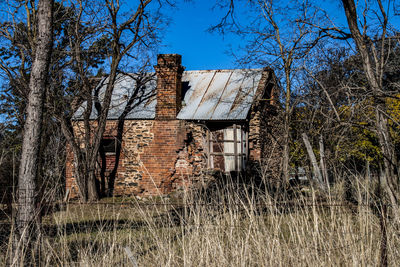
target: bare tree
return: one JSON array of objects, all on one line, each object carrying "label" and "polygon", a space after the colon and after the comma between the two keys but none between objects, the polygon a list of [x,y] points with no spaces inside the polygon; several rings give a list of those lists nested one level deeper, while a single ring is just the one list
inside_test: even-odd
[{"label": "bare tree", "polygon": [[[382,0],[357,2],[357,6],[353,0],[341,0],[345,13],[350,34],[346,33],[340,28],[335,25],[330,27],[326,27],[319,25],[314,26],[334,39],[352,39],[354,42],[354,48],[357,52],[352,57],[358,61],[362,67],[363,72],[354,72],[361,74],[359,81],[356,85],[345,85],[339,82],[338,87],[345,88],[344,92],[348,95],[348,105],[359,109],[362,107],[366,115],[370,114],[372,109],[374,114],[374,118],[371,122],[371,128],[376,133],[379,145],[379,148],[383,158],[383,168],[382,183],[393,205],[398,205],[400,195],[399,188],[398,165],[395,148],[392,138],[389,121],[394,121],[388,109],[387,99],[397,99],[398,90],[392,90],[396,87],[389,81],[392,71],[388,67],[393,57],[393,52],[396,47],[395,43],[398,38],[397,32],[394,26],[390,24],[389,16],[392,0],[385,3]],[[334,107],[336,115],[336,120],[342,124],[352,125],[352,122],[348,117],[345,122]],[[320,87],[324,90],[329,100],[329,95],[318,77],[312,77],[318,82]],[[347,42],[348,47],[353,48],[351,43]],[[329,102],[333,108],[333,103]],[[344,80],[351,80],[347,78]]]},{"label": "bare tree", "polygon": [[[227,27],[232,30],[250,40],[245,49],[245,55],[239,59],[240,63],[248,64],[267,65],[272,66],[277,75],[283,88],[282,94],[284,101],[283,130],[282,132],[283,136],[281,144],[283,148],[282,163],[282,173],[286,182],[288,182],[289,178],[290,146],[291,141],[290,134],[291,115],[295,105],[292,96],[299,87],[299,81],[298,77],[302,62],[313,47],[317,44],[319,40],[327,36],[326,34],[320,32],[310,25],[315,23],[321,19],[319,11],[308,1],[297,0],[291,1],[287,1],[257,0],[247,1],[246,6],[250,11],[251,21],[250,25],[244,25],[239,21],[234,21],[233,15],[235,3],[240,2],[231,0],[228,14],[223,19],[220,24],[211,29],[218,30],[222,28]],[[233,21],[229,23],[231,17]]]},{"label": "bare tree", "polygon": [[106,156],[102,147],[100,147],[101,163],[101,170],[100,174],[102,181],[101,190],[105,196],[106,195],[110,197],[113,195],[115,179],[116,177],[119,165],[119,161],[121,154],[122,150],[122,146],[123,136],[124,132],[125,120],[129,113],[137,106],[142,103],[147,101],[156,95],[156,91],[146,91],[145,88],[150,81],[155,79],[155,74],[151,74],[142,72],[141,73],[129,74],[123,74],[131,78],[135,81],[135,85],[130,95],[126,101],[126,104],[122,112],[119,116],[117,120],[117,125],[115,141],[116,141],[115,156],[114,165],[109,175],[108,180],[107,193],[105,193],[105,186],[104,184],[106,179],[105,172],[107,164],[106,160]]},{"label": "bare tree", "polygon": [[397,206],[400,199],[398,178],[396,174],[397,162],[395,153],[388,126],[388,118],[386,110],[384,98],[388,96],[383,85],[384,71],[388,56],[386,47],[388,30],[389,23],[387,13],[381,0],[377,0],[378,11],[372,12],[379,18],[380,24],[380,29],[379,34],[375,37],[379,42],[374,42],[368,33],[367,18],[368,11],[371,7],[367,2],[360,16],[354,1],[352,0],[342,0],[343,5],[351,35],[355,43],[362,60],[363,67],[369,87],[374,99],[375,115],[375,127],[383,157],[384,167],[384,175],[386,190],[391,200],[392,204]]},{"label": "bare tree", "polygon": [[29,83],[29,100],[27,106],[27,115],[24,127],[24,134],[22,146],[22,152],[19,171],[18,186],[18,210],[16,230],[14,240],[13,263],[19,263],[23,257],[21,253],[22,249],[29,251],[34,232],[32,232],[37,213],[35,209],[36,179],[39,156],[39,150],[41,138],[41,127],[43,110],[44,94],[46,89],[52,45],[52,24],[53,4],[53,0],[41,0],[38,4],[38,14],[37,35],[34,41],[36,45]]},{"label": "bare tree", "polygon": [[[145,71],[143,67],[149,65],[146,58],[155,47],[164,17],[160,15],[161,1],[139,1],[128,6],[119,1],[101,1],[95,0],[85,1],[78,0],[67,2],[54,2],[54,28],[55,32],[49,79],[46,95],[44,129],[42,138],[50,138],[55,126],[61,126],[64,135],[75,157],[75,176],[83,200],[99,198],[93,173],[97,165],[99,146],[104,130],[114,84],[123,67],[125,72],[134,66],[134,72]],[[1,96],[10,96],[0,110],[15,117],[15,125],[24,125],[24,117],[29,90],[28,86],[31,61],[35,47],[37,11],[34,1],[16,1],[9,3],[9,15],[13,20],[4,22],[0,31],[0,37],[7,42],[8,47],[0,50],[0,67],[8,84],[8,93]],[[83,131],[79,133],[73,130],[77,123],[73,117],[74,113],[83,102],[86,102],[86,108],[82,118]],[[93,90],[101,79],[106,82],[103,97],[98,97],[93,94]],[[43,161],[45,157],[41,157],[38,169],[44,172]],[[105,72],[110,72],[107,80],[102,77]],[[23,11],[26,17],[19,21]],[[47,150],[46,146],[42,145],[40,150]]]},{"label": "bare tree", "polygon": [[138,62],[139,57],[136,53],[142,53],[142,47],[152,47],[157,38],[156,33],[158,29],[160,17],[151,15],[151,4],[160,2],[151,0],[139,1],[135,9],[128,16],[126,20],[120,21],[123,17],[120,1],[105,1],[102,11],[106,19],[101,21],[103,35],[109,48],[107,56],[110,61],[108,77],[103,80],[105,89],[100,100],[93,92],[94,85],[81,54],[85,49],[87,42],[85,34],[79,31],[86,11],[85,1],[77,1],[77,19],[71,45],[71,51],[80,86],[81,94],[76,96],[71,102],[76,110],[82,99],[86,102],[86,107],[83,113],[83,131],[79,133],[74,130],[74,122],[71,114],[59,114],[63,131],[73,153],[75,176],[78,186],[80,195],[83,201],[92,200],[97,200],[99,196],[95,174],[101,141],[105,131],[108,113],[115,83],[120,72],[120,63],[125,58]]}]

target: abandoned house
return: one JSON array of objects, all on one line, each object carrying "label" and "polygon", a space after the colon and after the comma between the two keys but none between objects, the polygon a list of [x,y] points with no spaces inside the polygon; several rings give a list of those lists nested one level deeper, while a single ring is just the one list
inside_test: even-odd
[{"label": "abandoned house", "polygon": [[[127,195],[148,196],[166,194],[188,185],[201,178],[203,173],[212,170],[223,172],[239,172],[257,165],[271,151],[270,138],[265,131],[272,116],[277,97],[276,80],[272,70],[268,68],[260,69],[250,69],[185,71],[181,64],[181,56],[176,54],[158,55],[154,74],[147,74],[144,80],[137,75],[120,75],[115,84],[105,132],[102,142],[103,160],[103,179],[108,179],[117,160],[118,166],[112,185],[113,195]],[[66,186],[73,196],[77,194],[72,162],[73,157],[70,151],[67,157]],[[118,122],[123,117],[123,129],[120,153],[116,151]],[[75,114],[76,124],[78,128],[85,104]],[[100,100],[106,79],[96,87]]]}]

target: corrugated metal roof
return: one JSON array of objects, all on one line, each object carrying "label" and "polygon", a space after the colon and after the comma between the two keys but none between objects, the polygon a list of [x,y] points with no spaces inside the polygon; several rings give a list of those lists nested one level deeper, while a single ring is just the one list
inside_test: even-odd
[{"label": "corrugated metal roof", "polygon": [[[176,118],[186,120],[245,120],[253,102],[258,84],[261,78],[262,69],[254,69],[252,70],[217,70],[195,71],[185,71],[182,78],[184,95],[183,106]],[[156,91],[156,83],[154,74],[146,74],[145,79],[149,81],[139,90],[137,96],[133,102],[133,107],[126,117],[126,119],[154,119],[155,115],[156,99],[155,95]],[[139,75],[120,75],[116,81],[115,85],[108,117],[110,119],[117,119],[123,112],[128,102],[128,100],[133,94],[138,83]],[[100,83],[96,89],[99,93],[99,99],[102,99],[107,83],[107,78]],[[82,114],[86,106],[85,102],[77,111],[74,116],[77,119],[82,118]],[[97,111],[93,110],[91,117],[93,119],[97,117]]]},{"label": "corrugated metal roof", "polygon": [[183,81],[188,81],[189,89],[185,95],[184,100],[185,104],[177,116],[178,119],[193,120],[245,120],[255,96],[256,90],[259,82],[261,78],[262,70],[258,69],[256,70],[221,70],[199,71],[189,71],[185,72],[182,78]]},{"label": "corrugated metal roof", "polygon": [[[155,119],[155,108],[156,104],[155,97],[155,92],[156,84],[155,77],[153,73],[141,75],[137,74],[123,75],[119,75],[116,80],[114,88],[109,111],[108,115],[108,119],[118,119],[127,107],[128,102],[134,93],[136,96],[132,98],[133,102],[130,104],[131,109],[125,118],[128,119]],[[94,91],[94,95],[97,89],[98,91],[98,99],[103,99],[107,84],[108,79],[102,80]],[[86,106],[86,102],[84,102],[74,115],[74,119],[81,119]],[[97,110],[93,107],[90,119],[94,119],[97,118]],[[143,85],[137,87],[137,85],[141,84],[144,83]]]}]

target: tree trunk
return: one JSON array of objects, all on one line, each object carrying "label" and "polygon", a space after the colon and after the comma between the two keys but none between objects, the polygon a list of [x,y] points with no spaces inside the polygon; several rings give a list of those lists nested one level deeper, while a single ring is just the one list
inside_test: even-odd
[{"label": "tree trunk", "polygon": [[394,150],[390,138],[390,134],[387,125],[387,119],[383,113],[379,110],[379,104],[376,108],[376,125],[379,143],[381,148],[382,154],[384,158],[384,172],[385,188],[393,205],[394,205],[394,210],[397,215],[397,219],[400,219],[400,215],[397,211],[397,206],[399,202],[399,191],[397,177],[395,173],[394,168],[396,163],[396,159]]},{"label": "tree trunk", "polygon": [[88,180],[87,176],[88,172],[86,167],[85,160],[82,160],[83,156],[79,157],[79,155],[82,155],[80,150],[78,149],[73,149],[74,159],[73,164],[74,162],[74,167],[75,179],[77,183],[80,196],[80,197],[83,202],[87,202],[88,201],[88,197],[87,180]]},{"label": "tree trunk", "polygon": [[95,201],[99,200],[99,196],[98,187],[96,183],[96,179],[94,171],[90,171],[88,174],[88,200],[91,201]]},{"label": "tree trunk", "polygon": [[302,135],[303,139],[305,145],[311,162],[313,167],[313,172],[314,176],[318,182],[320,186],[322,186],[324,185],[321,173],[316,158],[309,140],[307,134],[303,133]]},{"label": "tree trunk", "polygon": [[87,180],[88,200],[91,201],[95,201],[99,200],[99,185],[96,178],[96,174],[95,171],[97,162],[98,152],[98,148],[95,154],[91,154],[91,156],[88,160],[89,166],[88,165]]},{"label": "tree trunk", "polygon": [[[375,127],[378,137],[379,143],[383,157],[384,169],[384,174],[386,182],[386,190],[391,200],[393,206],[393,210],[397,210],[400,196],[399,195],[399,183],[397,175],[395,174],[396,164],[396,158],[387,123],[387,119],[384,113],[385,109],[385,104],[381,103],[385,100],[378,98],[382,97],[383,91],[382,80],[382,76],[379,70],[383,70],[384,64],[385,61],[381,59],[386,56],[383,54],[378,57],[373,55],[373,44],[365,33],[360,31],[358,24],[358,19],[356,7],[354,0],[342,0],[343,6],[345,11],[348,24],[353,39],[361,56],[364,70],[370,89],[374,97],[375,105]],[[386,37],[387,17],[382,5],[382,1],[377,1],[379,7],[380,7],[382,35],[380,36],[382,44],[383,44]],[[396,215],[398,221],[400,219],[400,215]],[[380,50],[384,51],[383,45]]]},{"label": "tree trunk", "polygon": [[283,164],[282,169],[284,177],[284,178],[286,185],[289,181],[289,169],[290,147],[290,111],[291,91],[290,72],[290,68],[285,66],[286,88],[285,112],[284,130],[283,151]]},{"label": "tree trunk", "polygon": [[288,183],[289,181],[289,159],[290,155],[289,146],[289,114],[286,113],[285,116],[284,134],[283,139],[284,137],[283,144],[283,163],[282,170],[284,178],[284,183]]},{"label": "tree trunk", "polygon": [[27,107],[27,116],[24,128],[24,132],[18,182],[18,209],[17,214],[16,229],[13,242],[13,251],[12,260],[14,265],[25,265],[29,263],[29,255],[22,255],[23,251],[29,253],[31,249],[32,242],[38,234],[33,227],[37,218],[40,214],[35,208],[36,181],[38,168],[39,154],[44,97],[47,81],[50,58],[52,46],[52,0],[40,0],[38,6],[38,33],[36,46],[35,57],[32,66],[29,86],[30,90]]},{"label": "tree trunk", "polygon": [[329,181],[328,172],[326,166],[326,162],[324,145],[322,133],[319,138],[320,157],[320,165],[322,177],[326,184],[327,188],[329,188]]},{"label": "tree trunk", "polygon": [[[101,164],[100,169],[100,177],[101,181],[99,193],[100,195],[100,197],[109,196],[108,191],[106,187],[106,179],[105,174],[106,176],[107,163],[107,159],[105,151],[104,153],[104,148],[102,144],[101,145],[99,151],[100,160]],[[109,188],[110,188],[109,184],[108,187]]]}]

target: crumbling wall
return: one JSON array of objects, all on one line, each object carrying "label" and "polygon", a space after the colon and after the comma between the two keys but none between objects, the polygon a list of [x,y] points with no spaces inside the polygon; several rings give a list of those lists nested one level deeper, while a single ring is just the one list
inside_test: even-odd
[{"label": "crumbling wall", "polygon": [[[115,180],[114,189],[114,195],[123,195],[148,196],[168,194],[173,191],[187,188],[198,182],[204,182],[204,174],[207,170],[207,127],[199,123],[179,120],[125,120],[122,147],[118,170]],[[270,165],[276,167],[280,164],[275,162],[271,163],[270,158],[277,158],[273,153],[280,152],[274,139],[274,128],[272,124],[275,117],[271,115],[272,110],[263,108],[253,108],[248,126],[249,156],[248,168],[254,172],[256,164],[258,168],[268,160]],[[72,196],[77,195],[76,185],[73,175],[72,153],[69,148],[66,172],[67,179],[66,188],[74,188]],[[109,138],[116,136],[116,121],[108,121],[104,137]],[[115,160],[115,155],[107,154],[106,159],[107,167],[106,178],[114,166]]]},{"label": "crumbling wall", "polygon": [[[136,195],[146,196],[167,194],[175,190],[186,188],[201,177],[201,173],[206,167],[206,156],[204,148],[204,140],[205,131],[201,126],[194,123],[177,120],[153,120],[149,132],[152,138],[143,147],[143,142],[138,142],[136,146],[126,142],[124,145],[124,150],[138,151],[137,146],[141,147],[135,161],[132,161],[132,157],[126,154],[125,171],[121,180],[127,181],[128,177],[132,177],[133,172],[138,176],[135,182],[127,185],[137,189],[131,192]],[[135,136],[141,138],[141,134],[130,137],[134,140]],[[129,140],[128,136],[123,140]]]},{"label": "crumbling wall", "polygon": [[179,151],[175,165],[175,171],[172,183],[173,190],[184,189],[189,187],[198,181],[202,180],[204,172],[207,168],[207,157],[206,146],[207,142],[206,137],[206,133],[207,129],[202,125],[191,122],[184,122],[185,134],[184,144]]},{"label": "crumbling wall", "polygon": [[[127,195],[146,196],[167,194],[175,190],[187,187],[194,181],[200,179],[202,171],[206,170],[205,137],[205,128],[195,123],[176,120],[127,120],[125,121],[120,161],[114,187],[114,195]],[[66,166],[66,187],[71,189],[71,197],[79,196],[73,170],[73,154],[69,148]],[[104,137],[109,138],[116,135],[116,121],[107,121]],[[106,178],[113,168],[116,155],[106,154]],[[81,134],[81,126],[78,122],[76,132]]]}]

